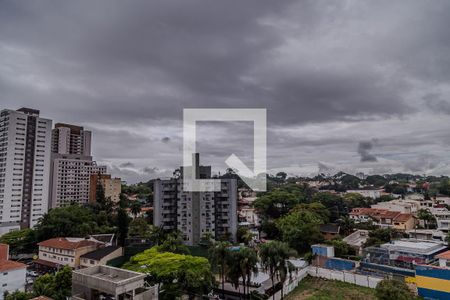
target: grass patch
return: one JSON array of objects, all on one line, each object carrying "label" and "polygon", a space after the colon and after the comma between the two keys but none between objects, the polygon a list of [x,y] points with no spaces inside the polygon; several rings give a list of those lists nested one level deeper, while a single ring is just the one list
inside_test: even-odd
[{"label": "grass patch", "polygon": [[308,276],[308,277],[301,281],[298,287],[285,298],[287,300],[297,300],[301,299],[316,300],[357,300],[361,299],[368,300],[375,300],[375,290],[369,288],[363,287],[348,283],[334,280],[327,280]]}]

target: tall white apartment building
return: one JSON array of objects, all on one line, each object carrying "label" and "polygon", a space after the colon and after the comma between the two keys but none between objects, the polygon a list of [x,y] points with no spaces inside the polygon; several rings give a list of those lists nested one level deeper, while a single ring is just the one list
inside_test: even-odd
[{"label": "tall white apartment building", "polygon": [[0,111],[0,235],[11,231],[33,227],[48,210],[48,204],[51,150],[51,139],[52,121],[39,117],[39,111],[27,108],[21,108],[16,111],[7,109]]},{"label": "tall white apartment building", "polygon": [[91,132],[86,130],[82,127],[68,124],[58,123],[53,130],[52,137],[51,181],[50,184],[50,190],[51,208],[60,207],[68,205],[73,202],[81,204],[85,204],[89,202],[90,178],[91,174],[106,174],[106,166],[97,166],[95,161],[92,160],[91,151]]},{"label": "tall white apartment building", "polygon": [[[182,191],[183,183],[181,178],[172,178],[163,180],[158,179],[154,183],[154,226],[160,226],[166,230],[179,230],[182,234],[186,244],[191,245],[195,245],[199,243],[201,239],[205,234],[209,234],[218,239],[227,238],[225,239],[236,240],[236,234],[238,221],[237,214],[237,179],[221,179],[221,191],[215,192],[194,192]],[[199,161],[198,154],[195,154],[194,164],[196,165],[198,178],[211,178],[211,166],[199,166]]]}]

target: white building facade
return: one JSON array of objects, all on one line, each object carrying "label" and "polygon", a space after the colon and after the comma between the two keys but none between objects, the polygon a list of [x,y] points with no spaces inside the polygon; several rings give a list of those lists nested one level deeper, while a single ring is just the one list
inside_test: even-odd
[{"label": "white building facade", "polygon": [[52,151],[50,189],[51,208],[66,206],[73,203],[85,204],[89,202],[90,178],[91,174],[106,174],[106,166],[97,166],[91,155],[91,132],[86,130],[82,127],[68,124],[58,123],[52,131]]},{"label": "white building facade", "polygon": [[52,121],[39,117],[39,111],[27,108],[22,108],[16,111],[7,109],[0,112],[0,235],[8,232],[25,228],[32,228],[48,210],[48,204],[51,150],[51,137]]}]

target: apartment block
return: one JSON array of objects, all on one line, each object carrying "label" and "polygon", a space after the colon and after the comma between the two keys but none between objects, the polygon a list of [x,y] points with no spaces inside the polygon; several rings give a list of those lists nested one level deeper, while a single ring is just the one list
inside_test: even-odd
[{"label": "apartment block", "polygon": [[99,188],[99,184],[103,188],[106,200],[109,197],[113,203],[118,203],[120,200],[121,186],[122,182],[120,178],[112,178],[110,174],[106,174],[102,173],[95,173],[90,176],[90,191],[89,202],[93,204],[96,200],[97,189]]},{"label": "apartment block", "polygon": [[89,202],[91,174],[106,174],[106,166],[97,166],[91,155],[91,132],[86,130],[82,127],[74,125],[61,123],[57,123],[52,132],[52,149],[50,191],[51,207],[59,207],[68,205],[72,203],[84,204]]},{"label": "apartment block", "polygon": [[49,182],[51,151],[51,135],[52,121],[39,116],[40,111],[27,108],[21,108],[16,111],[7,109],[0,111],[0,235],[15,230],[33,227],[48,209]]},{"label": "apartment block", "polygon": [[62,154],[75,154],[85,156],[91,156],[91,132],[86,130],[82,127],[74,125],[61,123],[57,123],[52,131],[52,152]]},{"label": "apartment block", "polygon": [[[238,220],[237,215],[237,179],[221,179],[221,190],[217,192],[195,192],[183,191],[183,183],[181,178],[173,178],[161,180],[156,180],[154,184],[154,224],[168,230],[179,230],[182,234],[187,245],[195,245],[199,243],[203,235],[210,234],[217,239],[224,238],[235,240]],[[200,179],[205,178],[211,178],[211,166],[199,166],[199,157],[197,153],[194,157],[194,163],[198,171],[197,175]]]}]

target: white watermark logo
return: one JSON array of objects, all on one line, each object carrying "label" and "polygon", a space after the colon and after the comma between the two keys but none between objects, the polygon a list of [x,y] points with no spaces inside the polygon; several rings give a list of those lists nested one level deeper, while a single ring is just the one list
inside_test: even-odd
[{"label": "white watermark logo", "polygon": [[266,109],[183,109],[183,190],[192,192],[221,191],[221,183],[220,179],[198,179],[197,169],[192,166],[192,154],[196,152],[196,121],[252,121],[254,126],[254,149],[253,153],[254,157],[253,171],[248,168],[235,154],[231,154],[224,162],[254,191],[266,191],[266,146],[267,144]]}]

